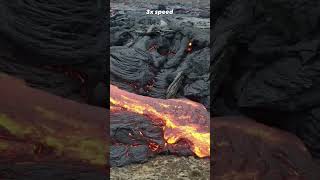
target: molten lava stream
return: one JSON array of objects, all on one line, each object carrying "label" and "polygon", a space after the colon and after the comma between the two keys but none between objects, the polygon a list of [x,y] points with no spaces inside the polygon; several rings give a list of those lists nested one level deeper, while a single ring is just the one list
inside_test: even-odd
[{"label": "molten lava stream", "polygon": [[111,111],[116,111],[123,110],[148,116],[150,118],[154,121],[162,120],[165,125],[163,129],[164,131],[164,138],[168,144],[176,144],[180,139],[184,139],[191,143],[192,150],[198,157],[210,157],[210,122],[209,113],[203,105],[186,99],[158,99],[134,94],[120,89],[114,85],[110,85],[110,97]]}]

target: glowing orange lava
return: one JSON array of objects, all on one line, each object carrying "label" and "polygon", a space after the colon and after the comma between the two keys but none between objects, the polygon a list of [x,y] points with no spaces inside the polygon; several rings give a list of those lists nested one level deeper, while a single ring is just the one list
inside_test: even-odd
[{"label": "glowing orange lava", "polygon": [[[159,99],[138,95],[122,90],[115,86],[110,85],[110,97],[111,111],[116,111],[120,109],[148,116],[151,120],[156,121],[162,120],[165,125],[163,126],[164,138],[168,144],[174,144],[183,139],[187,140],[190,144],[192,148],[191,150],[199,157],[210,157],[210,122],[209,113],[203,105],[186,99]],[[153,150],[157,148],[157,145],[152,145]]]}]

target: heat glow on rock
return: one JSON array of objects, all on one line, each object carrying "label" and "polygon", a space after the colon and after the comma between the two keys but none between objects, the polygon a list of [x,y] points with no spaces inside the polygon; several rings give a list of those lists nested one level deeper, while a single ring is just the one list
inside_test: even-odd
[{"label": "heat glow on rock", "polygon": [[[122,90],[113,85],[110,85],[110,108],[111,112],[120,111],[127,111],[147,116],[151,120],[156,123],[160,121],[164,124],[163,129],[164,138],[168,144],[174,144],[182,140],[186,140],[190,145],[192,151],[199,157],[210,157],[210,117],[208,112],[204,106],[198,103],[185,99],[158,99],[139,95]],[[157,145],[153,145],[149,148],[154,151],[159,147]]]}]

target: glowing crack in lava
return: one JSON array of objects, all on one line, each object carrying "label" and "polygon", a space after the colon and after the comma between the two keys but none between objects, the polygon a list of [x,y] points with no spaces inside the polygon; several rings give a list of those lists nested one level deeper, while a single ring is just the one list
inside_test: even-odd
[{"label": "glowing crack in lava", "polygon": [[147,116],[153,121],[157,122],[162,121],[164,125],[163,130],[164,138],[168,144],[174,144],[183,139],[190,143],[191,149],[198,157],[210,157],[210,122],[209,113],[203,105],[186,99],[158,99],[134,94],[120,89],[114,85],[110,85],[110,110],[113,112],[123,110]]}]

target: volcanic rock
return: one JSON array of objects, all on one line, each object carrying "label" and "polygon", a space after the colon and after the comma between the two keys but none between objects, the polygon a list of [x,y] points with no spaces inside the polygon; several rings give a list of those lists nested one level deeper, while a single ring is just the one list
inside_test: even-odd
[{"label": "volcanic rock", "polygon": [[[105,103],[99,105],[95,100],[93,91],[101,82],[106,83],[106,56],[105,51],[107,47],[106,40],[107,30],[105,22],[105,16],[106,6],[102,5],[102,1],[98,3],[89,1],[83,2],[71,0],[63,1],[29,1],[11,0],[13,1],[0,3],[0,21],[1,25],[0,30],[0,71],[22,79],[26,80],[29,85],[63,97],[104,107]],[[95,77],[92,83],[92,78],[87,77]],[[73,76],[73,79],[69,77],[63,76]],[[94,104],[88,101],[95,101]],[[100,94],[100,96],[105,96],[105,94]]]},{"label": "volcanic rock", "polygon": [[59,64],[80,64],[95,59],[103,59],[105,51],[106,45],[105,39],[107,30],[104,22],[105,18],[106,5],[100,1],[82,1],[68,0],[62,1],[58,0],[50,1],[27,1],[13,0],[0,3],[0,18],[1,28],[0,26],[1,39],[9,39],[24,56],[29,55],[38,58],[22,59],[18,61],[30,64],[54,65]]},{"label": "volcanic rock", "polygon": [[83,174],[84,177],[91,177],[97,179],[101,179],[105,178],[106,165],[107,160],[107,143],[106,132],[108,129],[106,119],[106,112],[104,109],[79,103],[49,94],[40,90],[29,87],[22,81],[1,73],[0,76],[0,83],[4,86],[0,86],[1,95],[0,109],[0,179],[24,179],[27,173],[30,178],[42,178],[50,176],[56,177],[62,174],[66,178],[75,178]]},{"label": "volcanic rock", "polygon": [[211,91],[212,114],[220,115],[245,114],[260,120],[265,123],[285,129],[297,134],[308,146],[315,157],[319,152],[318,148],[320,133],[319,128],[309,128],[313,126],[318,127],[320,122],[319,117],[310,117],[310,112],[319,107],[320,103],[319,89],[320,81],[319,44],[320,40],[319,35],[320,2],[315,0],[251,1],[232,0],[228,1],[218,0],[212,2],[212,25],[213,45],[211,58],[213,62],[211,69]]},{"label": "volcanic rock", "polygon": [[[111,29],[110,33],[111,39],[110,58],[110,71],[111,83],[136,94],[154,97],[163,99],[168,98],[179,98],[186,97],[203,104],[209,109],[209,70],[208,65],[210,61],[209,40],[209,30],[210,24],[205,26],[199,24],[207,19],[202,18],[198,18],[193,15],[174,15],[170,18],[163,16],[155,16],[145,15],[144,12],[126,11],[126,13],[121,13],[111,18]],[[174,79],[180,73],[184,74],[181,79],[176,85]],[[200,89],[195,86],[201,85]],[[172,86],[175,89],[169,90]]]},{"label": "volcanic rock", "polygon": [[292,134],[257,123],[247,118],[241,117],[215,117],[211,119],[213,150],[211,158],[211,178],[215,180],[234,180],[238,179],[275,180],[284,180],[299,179],[318,180],[320,177],[319,169],[314,162],[311,155],[301,141]]},{"label": "volcanic rock", "polygon": [[200,157],[206,157],[210,156],[209,114],[204,106],[198,103],[185,99],[172,99],[166,100],[153,98],[134,94],[120,89],[112,85],[110,87],[110,96],[111,112],[110,121],[111,127],[110,136],[112,141],[110,162],[111,166],[121,166],[133,163],[140,163],[144,162],[154,155],[166,152],[173,154],[188,156],[189,155],[196,155]]}]

